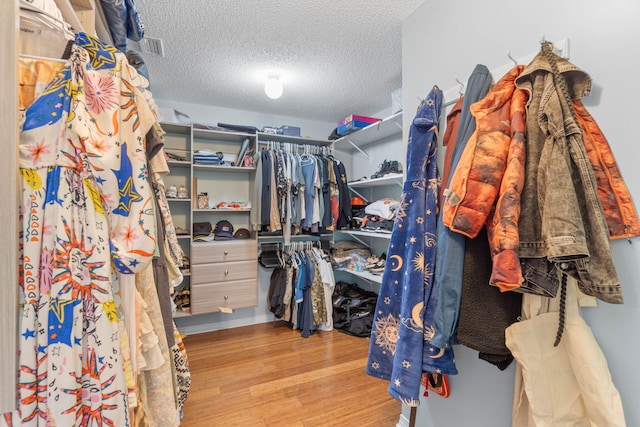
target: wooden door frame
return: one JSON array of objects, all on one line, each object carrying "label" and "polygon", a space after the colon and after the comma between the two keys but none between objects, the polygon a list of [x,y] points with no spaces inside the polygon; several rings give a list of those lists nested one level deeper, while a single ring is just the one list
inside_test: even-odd
[{"label": "wooden door frame", "polygon": [[16,410],[17,354],[18,322],[17,320],[18,306],[18,193],[17,189],[18,165],[18,107],[17,87],[18,83],[17,60],[17,49],[19,25],[19,0],[1,0],[0,5],[0,52],[3,52],[0,66],[4,78],[0,80],[0,129],[3,129],[2,150],[0,158],[0,229],[2,240],[0,247],[0,318],[2,322],[0,329],[0,413]]}]

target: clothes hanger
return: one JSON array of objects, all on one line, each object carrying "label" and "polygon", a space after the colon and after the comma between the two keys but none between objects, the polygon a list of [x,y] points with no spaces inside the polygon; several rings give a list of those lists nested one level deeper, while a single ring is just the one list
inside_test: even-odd
[{"label": "clothes hanger", "polygon": [[518,66],[518,62],[512,57],[510,51],[507,51],[507,56],[513,63],[514,61],[514,66]]},{"label": "clothes hanger", "polygon": [[455,81],[460,85],[459,94],[461,98],[464,94],[465,85],[458,79],[458,76],[455,76]]},{"label": "clothes hanger", "polygon": [[71,40],[75,39],[75,35],[71,29],[71,26],[66,22],[32,5],[24,0],[20,0],[20,12],[21,18],[29,19],[33,22],[39,23],[59,33],[63,39],[67,40],[71,39]]}]

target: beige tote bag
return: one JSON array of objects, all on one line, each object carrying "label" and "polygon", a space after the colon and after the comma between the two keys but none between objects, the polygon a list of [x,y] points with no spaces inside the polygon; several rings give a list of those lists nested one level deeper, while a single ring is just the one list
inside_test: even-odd
[{"label": "beige tote bag", "polygon": [[606,359],[590,329],[579,314],[575,279],[568,277],[564,332],[559,345],[554,347],[559,320],[558,307],[559,297],[552,299],[535,295],[525,294],[523,300],[523,320],[506,328],[506,344],[517,361],[513,411],[513,427],[626,427],[620,395],[612,381]]}]

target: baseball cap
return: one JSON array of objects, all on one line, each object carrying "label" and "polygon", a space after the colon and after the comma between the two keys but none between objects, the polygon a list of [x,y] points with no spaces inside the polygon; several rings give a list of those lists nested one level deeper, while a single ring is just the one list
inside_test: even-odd
[{"label": "baseball cap", "polygon": [[225,220],[222,220],[217,223],[214,231],[215,235],[214,240],[222,240],[233,239],[233,234],[234,230],[233,226],[230,222]]},{"label": "baseball cap", "polygon": [[250,233],[248,229],[244,228],[240,228],[235,232],[233,237],[236,239],[249,239],[250,237]]},{"label": "baseball cap", "polygon": [[196,222],[194,223],[193,224],[193,235],[196,236],[206,236],[212,233],[212,226],[210,222]]}]

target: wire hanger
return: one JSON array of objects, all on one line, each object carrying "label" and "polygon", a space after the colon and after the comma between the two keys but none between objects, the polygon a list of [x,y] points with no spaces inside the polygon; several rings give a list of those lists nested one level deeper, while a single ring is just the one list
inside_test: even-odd
[{"label": "wire hanger", "polygon": [[514,66],[518,66],[518,62],[513,58],[510,52],[511,51],[507,51],[507,56],[514,64]]},{"label": "wire hanger", "polygon": [[459,91],[459,95],[462,97],[464,93],[465,86],[458,78],[458,76],[455,76],[455,80],[460,86]]}]

